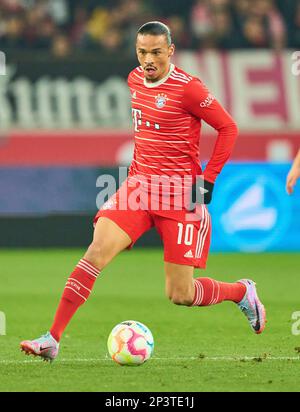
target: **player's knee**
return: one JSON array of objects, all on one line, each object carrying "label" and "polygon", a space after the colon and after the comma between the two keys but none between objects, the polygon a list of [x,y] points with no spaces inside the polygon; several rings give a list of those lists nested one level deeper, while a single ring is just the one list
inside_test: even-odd
[{"label": "player's knee", "polygon": [[186,290],[177,290],[168,294],[168,296],[172,303],[176,305],[190,306],[192,304],[193,298],[192,298],[190,293]]},{"label": "player's knee", "polygon": [[107,248],[103,245],[97,242],[92,242],[89,247],[84,257],[87,260],[96,267],[100,269],[101,270],[107,265],[112,258]]}]

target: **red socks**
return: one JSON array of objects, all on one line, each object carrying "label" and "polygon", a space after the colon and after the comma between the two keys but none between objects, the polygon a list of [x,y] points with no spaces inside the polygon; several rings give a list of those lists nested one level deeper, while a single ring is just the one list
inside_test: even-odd
[{"label": "red socks", "polygon": [[194,280],[195,282],[195,291],[194,300],[191,306],[205,306],[214,305],[222,302],[226,300],[231,301],[238,303],[242,300],[246,292],[246,286],[241,283],[227,283],[219,282],[210,278],[199,278]]},{"label": "red socks", "polygon": [[57,342],[59,342],[62,334],[78,308],[88,299],[98,275],[99,275],[99,270],[87,261],[82,258],[69,278],[66,284],[58,309],[55,316],[54,322],[50,331],[51,334]]},{"label": "red socks", "polygon": [[[89,297],[95,282],[99,274],[99,270],[90,263],[82,258],[69,278],[67,282],[58,308],[55,317],[54,322],[50,330],[51,334],[58,343],[64,331],[77,310]],[[194,300],[191,306],[207,306],[217,304],[226,300],[238,303],[242,300],[246,292],[246,286],[241,283],[227,283],[219,282],[209,278],[199,278],[194,280],[195,290]]]}]

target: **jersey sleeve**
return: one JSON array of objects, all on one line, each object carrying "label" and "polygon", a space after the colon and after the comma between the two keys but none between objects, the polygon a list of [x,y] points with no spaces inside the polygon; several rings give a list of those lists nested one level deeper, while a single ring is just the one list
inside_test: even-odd
[{"label": "jersey sleeve", "polygon": [[131,71],[128,76],[127,79],[127,84],[130,88],[131,85],[132,79],[132,71]]},{"label": "jersey sleeve", "polygon": [[237,125],[229,114],[215,98],[201,81],[197,79],[194,79],[186,86],[183,98],[183,105],[184,109],[194,116],[204,121],[218,131],[218,135],[212,156],[207,165],[204,172],[204,178],[210,182],[214,183],[220,172],[232,153],[238,133]]}]

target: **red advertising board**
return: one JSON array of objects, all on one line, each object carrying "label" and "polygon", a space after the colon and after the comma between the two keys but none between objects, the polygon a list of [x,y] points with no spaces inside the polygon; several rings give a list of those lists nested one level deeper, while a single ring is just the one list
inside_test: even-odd
[{"label": "red advertising board", "polygon": [[[0,166],[113,166],[129,164],[132,156],[133,148],[133,138],[130,131],[121,132],[112,130],[84,131],[80,132],[71,130],[67,131],[34,131],[30,132],[16,131],[0,139]],[[300,133],[294,132],[287,133],[281,132],[268,132],[252,133],[241,133],[238,139],[233,153],[231,157],[231,161],[274,161],[281,162],[290,161],[295,155],[300,145]],[[200,144],[201,160],[207,160],[211,155],[216,138],[216,134],[203,134]]]}]

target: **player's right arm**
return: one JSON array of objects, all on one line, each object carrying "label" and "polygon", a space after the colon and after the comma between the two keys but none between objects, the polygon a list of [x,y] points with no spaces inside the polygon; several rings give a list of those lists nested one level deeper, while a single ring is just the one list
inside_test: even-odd
[{"label": "player's right arm", "polygon": [[300,176],[300,148],[291,168],[287,176],[286,183],[286,190],[288,194],[292,194],[297,181]]}]

